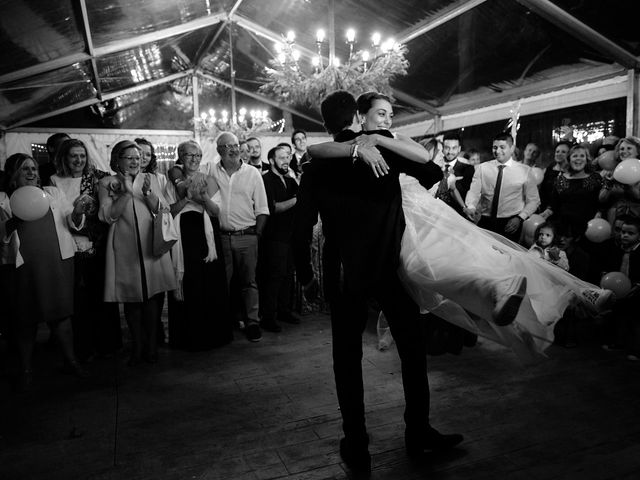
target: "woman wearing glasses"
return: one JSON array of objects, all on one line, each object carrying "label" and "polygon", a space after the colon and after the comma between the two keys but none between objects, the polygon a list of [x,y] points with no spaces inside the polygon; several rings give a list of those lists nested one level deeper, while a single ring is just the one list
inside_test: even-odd
[{"label": "woman wearing glasses", "polygon": [[223,345],[233,340],[223,259],[220,242],[218,220],[219,208],[211,199],[219,189],[215,180],[199,171],[203,151],[197,142],[190,140],[178,145],[178,159],[175,167],[168,172],[170,184],[167,190],[167,196],[179,235],[179,239],[172,249],[172,256],[178,287],[169,298],[169,341],[171,347],[191,351],[201,351]]},{"label": "woman wearing glasses", "polygon": [[175,288],[176,283],[169,253],[157,257],[152,254],[152,215],[167,205],[156,176],[141,172],[142,159],[140,147],[132,141],[124,140],[114,146],[111,153],[110,167],[116,174],[99,180],[99,219],[110,224],[107,242],[105,284],[105,301],[123,303],[125,315],[132,339],[132,352],[129,364],[133,366],[139,363],[142,358],[151,363],[157,362],[157,349],[156,338],[158,301],[156,296]]}]

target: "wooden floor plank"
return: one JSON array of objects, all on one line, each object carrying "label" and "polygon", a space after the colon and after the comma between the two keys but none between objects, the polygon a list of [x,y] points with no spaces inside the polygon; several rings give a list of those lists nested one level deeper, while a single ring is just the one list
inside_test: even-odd
[{"label": "wooden floor plank", "polygon": [[[85,381],[59,374],[59,356],[39,345],[36,354],[36,385],[32,392],[17,395],[6,380],[0,383],[0,479],[71,479],[110,480],[114,479],[319,480],[348,478],[337,450],[342,426],[333,383],[329,321],[325,315],[306,316],[301,326],[285,325],[282,334],[265,333],[262,343],[249,343],[238,332],[234,343],[210,352],[190,353],[161,349],[159,364],[127,368],[124,353],[89,365],[93,377]],[[639,366],[590,342],[572,350],[551,347],[549,359],[537,365],[522,366],[510,351],[485,340],[460,355],[428,357],[432,398],[431,421],[439,430],[462,432],[466,438],[460,448],[448,454],[431,455],[419,466],[409,461],[404,451],[403,400],[400,366],[394,346],[382,353],[376,347],[374,316],[364,336],[363,368],[366,390],[367,424],[371,439],[374,479],[408,480],[422,478],[447,479],[636,479],[640,468]]]}]

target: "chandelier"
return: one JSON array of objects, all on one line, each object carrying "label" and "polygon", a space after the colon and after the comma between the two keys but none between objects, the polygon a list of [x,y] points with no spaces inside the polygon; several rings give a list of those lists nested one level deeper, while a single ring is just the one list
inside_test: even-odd
[{"label": "chandelier", "polygon": [[242,141],[260,132],[275,132],[282,133],[285,126],[285,120],[284,118],[274,122],[270,117],[267,110],[252,110],[248,111],[243,107],[236,112],[234,112],[230,115],[228,111],[224,109],[218,113],[212,108],[207,111],[200,112],[200,116],[196,121],[196,127],[197,131],[200,135],[214,138],[222,132],[229,131],[233,133]]},{"label": "chandelier", "polygon": [[368,91],[375,91],[392,97],[392,89],[389,83],[396,77],[406,75],[409,64],[405,57],[407,51],[406,47],[390,39],[382,43],[380,34],[376,33],[371,36],[371,50],[356,50],[356,33],[353,28],[346,31],[346,42],[349,47],[348,58],[343,62],[335,55],[333,46],[334,40],[330,39],[330,50],[328,60],[323,56],[326,40],[325,30],[318,30],[316,37],[316,51],[310,62],[303,62],[301,52],[295,43],[295,33],[291,30],[283,37],[283,41],[275,44],[276,56],[269,62],[270,68],[266,68],[266,77],[260,91],[276,98],[281,102],[294,106],[302,106],[318,109],[323,98],[329,93],[339,89],[348,91],[355,96]]}]

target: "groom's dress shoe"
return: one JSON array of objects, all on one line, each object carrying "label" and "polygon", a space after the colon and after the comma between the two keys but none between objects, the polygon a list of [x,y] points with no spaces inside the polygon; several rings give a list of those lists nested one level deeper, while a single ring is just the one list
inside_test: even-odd
[{"label": "groom's dress shoe", "polygon": [[371,457],[366,444],[350,442],[345,438],[340,439],[340,456],[352,472],[353,478],[362,479],[368,479],[371,474]]},{"label": "groom's dress shoe", "polygon": [[443,451],[452,449],[463,441],[463,436],[460,434],[443,434],[430,427],[424,433],[420,434],[405,432],[405,444],[408,456],[414,458],[420,458],[427,450],[436,451]]},{"label": "groom's dress shoe", "polygon": [[495,305],[493,311],[493,322],[499,326],[505,326],[511,324],[516,317],[523,299],[526,293],[527,283],[526,277],[520,275],[498,282],[496,285],[494,293],[495,299]]}]

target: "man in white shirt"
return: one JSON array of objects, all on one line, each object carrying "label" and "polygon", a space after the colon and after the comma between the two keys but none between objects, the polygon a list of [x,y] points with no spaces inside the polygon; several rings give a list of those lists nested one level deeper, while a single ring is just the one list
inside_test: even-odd
[{"label": "man in white shirt", "polygon": [[235,272],[240,287],[246,315],[245,334],[250,341],[259,341],[262,336],[259,325],[259,299],[256,278],[256,270],[258,254],[258,241],[266,223],[269,210],[264,184],[259,170],[241,161],[238,138],[230,132],[223,132],[217,139],[217,150],[222,160],[211,169],[211,174],[215,179],[220,189],[215,199],[220,208],[220,222],[222,243],[228,286],[230,286],[231,278]]},{"label": "man in white shirt", "polygon": [[466,200],[466,207],[463,212],[470,218],[475,220],[480,213],[478,225],[483,228],[493,231],[517,242],[519,238],[523,222],[535,212],[540,203],[536,180],[532,175],[530,167],[518,162],[513,159],[514,143],[511,135],[504,133],[495,137],[492,149],[494,160],[476,166],[475,173]]}]

